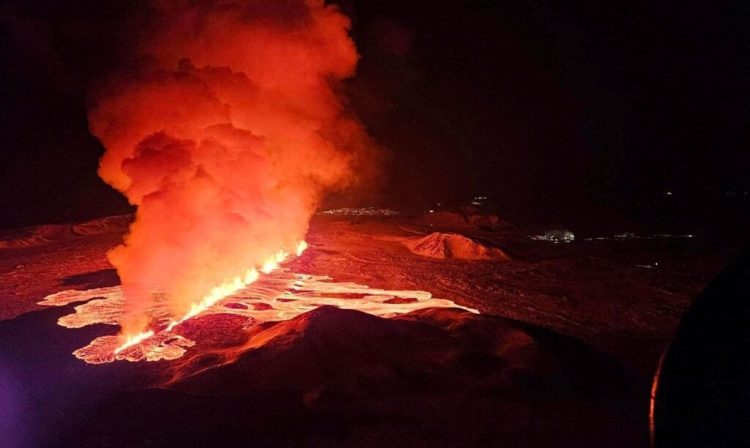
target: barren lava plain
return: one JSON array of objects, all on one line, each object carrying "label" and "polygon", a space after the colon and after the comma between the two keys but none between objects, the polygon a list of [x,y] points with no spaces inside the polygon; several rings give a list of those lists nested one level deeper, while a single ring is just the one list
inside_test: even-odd
[{"label": "barren lava plain", "polygon": [[[701,239],[586,239],[584,234],[568,245],[528,239],[531,230],[508,226],[463,225],[417,216],[316,216],[307,235],[309,250],[286,265],[287,270],[390,290],[420,290],[480,312],[443,308],[424,309],[383,319],[359,311],[323,306],[288,320],[253,324],[230,314],[203,314],[186,323],[180,331],[197,342],[181,357],[170,361],[87,364],[70,354],[99,336],[117,333],[117,326],[96,324],[73,330],[56,324],[80,302],[54,308],[37,305],[45,296],[68,289],[82,290],[118,285],[118,278],[106,259],[106,251],[120,242],[130,217],[113,217],[82,224],[45,226],[0,234],[0,384],[5,440],[12,446],[120,447],[129,446],[393,446],[622,447],[647,446],[648,391],[655,366],[685,308],[727,261]],[[402,242],[434,232],[456,232],[488,247],[501,249],[511,260],[433,259],[414,254]]]}]

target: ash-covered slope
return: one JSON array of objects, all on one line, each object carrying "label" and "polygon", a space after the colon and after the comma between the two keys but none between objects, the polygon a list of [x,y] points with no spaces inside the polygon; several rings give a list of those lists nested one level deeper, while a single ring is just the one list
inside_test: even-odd
[{"label": "ash-covered slope", "polygon": [[[383,319],[362,312],[324,306],[287,321],[260,324],[230,339],[216,342],[207,349],[172,364],[174,375],[166,387],[199,394],[238,393],[256,389],[291,389],[308,392],[329,388],[340,393],[366,394],[378,391],[400,391],[433,389],[436,393],[473,389],[488,393],[517,392],[532,383],[544,387],[549,393],[594,395],[604,387],[614,386],[625,377],[616,364],[578,341],[530,326],[498,317],[478,315],[457,309],[424,309],[389,319]],[[220,328],[218,321],[224,316],[214,316],[209,328]],[[199,319],[194,326],[204,326]]]},{"label": "ash-covered slope", "polygon": [[462,235],[455,233],[448,233],[434,232],[422,238],[406,240],[403,244],[413,253],[430,258],[443,259],[480,260],[486,260],[507,261],[511,259],[502,249],[487,247],[480,243]]},{"label": "ash-covered slope", "polygon": [[221,357],[230,364],[200,372],[201,358],[194,358],[177,369],[179,379],[171,385],[177,389],[198,393],[236,393],[258,388],[286,388],[309,392],[322,387],[334,387],[340,391],[356,392],[359,387],[369,385],[380,388],[405,382],[411,373],[418,371],[426,372],[440,370],[458,351],[457,343],[448,334],[428,325],[391,319],[381,319],[361,312],[330,307],[321,307],[288,321],[264,324],[252,330],[247,341],[241,345],[217,350],[213,355]]},{"label": "ash-covered slope", "polygon": [[47,244],[77,237],[83,237],[125,232],[133,219],[133,215],[116,215],[92,220],[86,222],[70,224],[52,224],[36,226],[12,231],[7,231],[0,233],[0,249],[21,249],[42,246]]},{"label": "ash-covered slope", "polygon": [[622,401],[628,384],[619,366],[577,341],[509,320],[449,309],[426,309],[387,320],[356,311],[322,307],[287,321],[255,325],[224,341],[218,335],[240,323],[231,316],[211,316],[196,319],[186,331],[201,332],[204,349],[163,365],[169,375],[159,390],[131,391],[113,396],[92,416],[85,433],[76,434],[69,440],[80,446],[94,446],[106,440],[112,446],[138,446],[148,442],[160,446],[203,446],[207,443],[235,446],[423,446],[635,446],[643,435]]}]

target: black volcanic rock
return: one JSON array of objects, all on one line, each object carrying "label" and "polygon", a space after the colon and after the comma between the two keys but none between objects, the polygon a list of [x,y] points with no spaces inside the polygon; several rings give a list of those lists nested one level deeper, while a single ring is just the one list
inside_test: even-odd
[{"label": "black volcanic rock", "polygon": [[200,393],[233,392],[261,388],[289,388],[304,391],[310,391],[323,386],[334,386],[348,390],[364,388],[407,387],[411,377],[422,375],[427,371],[439,371],[458,355],[458,341],[442,330],[426,324],[378,318],[361,312],[325,306],[314,310],[290,320],[263,326],[255,330],[243,346],[233,348],[226,356],[234,362],[195,375],[187,364],[178,374],[185,379],[172,386],[182,390]]},{"label": "black volcanic rock", "polygon": [[[141,390],[113,394],[85,419],[85,429],[64,440],[72,446],[207,446],[301,446],[379,447],[386,443],[392,446],[494,446],[502,441],[502,446],[569,447],[592,446],[632,447],[642,440],[630,417],[627,400],[615,401],[629,385],[619,366],[581,342],[511,320],[454,309],[425,309],[387,320],[356,311],[322,307],[287,321],[259,323],[245,330],[244,337],[190,351],[182,358],[162,365],[173,377],[158,390]],[[196,319],[193,326],[223,326],[219,319]],[[203,335],[218,333],[206,330]]]},{"label": "black volcanic rock", "polygon": [[[259,390],[292,390],[314,395],[326,390],[353,397],[371,397],[386,394],[420,393],[443,395],[459,390],[482,394],[523,394],[530,391],[539,391],[556,396],[584,395],[597,396],[597,391],[621,389],[627,381],[616,364],[577,341],[507,319],[474,314],[460,309],[429,309],[417,311],[391,319],[383,319],[360,312],[324,306],[287,321],[262,324],[250,329],[245,340],[235,345],[227,345],[199,355],[189,355],[175,363],[175,370],[169,388],[199,394],[233,394]],[[580,365],[588,366],[591,372],[581,371]]]}]

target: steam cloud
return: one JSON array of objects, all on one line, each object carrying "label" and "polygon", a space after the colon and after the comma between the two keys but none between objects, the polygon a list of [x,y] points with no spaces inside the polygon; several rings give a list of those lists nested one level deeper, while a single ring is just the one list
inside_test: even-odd
[{"label": "steam cloud", "polygon": [[120,277],[127,304],[127,316],[122,323],[125,333],[143,330],[149,323],[143,312],[150,306],[154,289],[165,291],[175,315],[180,315],[215,286],[254,267],[282,248],[291,252],[307,231],[309,220],[325,193],[353,186],[360,171],[371,165],[375,147],[360,122],[347,111],[338,84],[354,74],[358,55],[348,32],[351,21],[336,8],[320,0],[192,1],[170,0],[153,2],[146,23],[131,32],[140,36],[128,65],[106,79],[93,93],[89,117],[90,128],[107,149],[101,160],[99,175],[137,206],[136,219],[123,243],[108,254]]}]

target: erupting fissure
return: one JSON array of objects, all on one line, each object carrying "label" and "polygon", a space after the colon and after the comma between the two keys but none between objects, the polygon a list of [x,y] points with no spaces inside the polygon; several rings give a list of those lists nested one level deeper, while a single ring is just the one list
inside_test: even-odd
[{"label": "erupting fissure", "polygon": [[[178,325],[198,315],[221,300],[239,291],[253,283],[259,278],[259,272],[254,268],[249,268],[242,277],[238,276],[220,285],[213,288],[210,293],[197,302],[192,304],[189,312],[178,320],[174,320],[170,322],[164,331],[170,332]],[[115,355],[129,348],[135,346],[156,334],[155,330],[149,330],[130,335],[125,335],[125,342],[113,350]],[[279,267],[281,263],[287,260],[290,254],[284,250],[280,250],[272,256],[262,265],[261,272],[265,274],[269,274]],[[295,253],[298,258],[309,246],[303,239],[296,247]]]},{"label": "erupting fissure", "polygon": [[147,339],[153,336],[156,333],[152,330],[148,330],[134,335],[126,335],[126,342],[114,349],[114,354],[117,354],[126,349],[130,347],[134,346]]},{"label": "erupting fissure", "polygon": [[[376,288],[352,282],[337,282],[329,276],[293,272],[284,265],[267,275],[260,275],[257,281],[219,301],[190,320],[196,320],[183,331],[168,331],[155,329],[155,333],[142,339],[130,338],[137,343],[123,347],[123,335],[105,335],[94,338],[89,344],[74,351],[75,357],[91,364],[99,364],[120,361],[138,362],[145,361],[176,360],[186,354],[189,348],[201,345],[205,339],[203,330],[216,329],[217,324],[222,328],[246,332],[244,336],[253,339],[255,332],[249,329],[260,325],[277,323],[295,319],[320,307],[330,306],[350,310],[354,310],[385,318],[389,318],[431,308],[453,308],[475,313],[480,311],[456,303],[450,300],[433,297],[430,292],[418,290],[392,290]],[[80,328],[94,324],[116,325],[122,321],[124,297],[122,286],[84,290],[70,290],[54,293],[41,300],[39,305],[63,307],[76,302],[84,302],[74,307],[74,312],[58,319],[58,324],[66,328]],[[163,329],[170,320],[169,303],[160,291],[146,314],[158,320]],[[237,341],[236,334],[227,339]],[[213,331],[208,331],[208,340]]]},{"label": "erupting fissure", "polygon": [[[108,258],[117,271],[124,299],[120,323],[124,342],[116,350],[126,350],[205,311],[218,301],[274,270],[284,260],[303,251],[310,219],[327,194],[363,185],[375,174],[379,149],[347,104],[341,82],[355,74],[358,54],[349,33],[350,21],[338,7],[321,0],[263,0],[241,1],[211,0],[151,0],[128,25],[136,24],[140,33],[123,32],[122,65],[107,72],[92,88],[88,113],[90,130],[106,147],[99,166],[99,176],[136,206],[135,218],[122,244],[109,251]],[[161,300],[172,321],[148,313]]]}]

